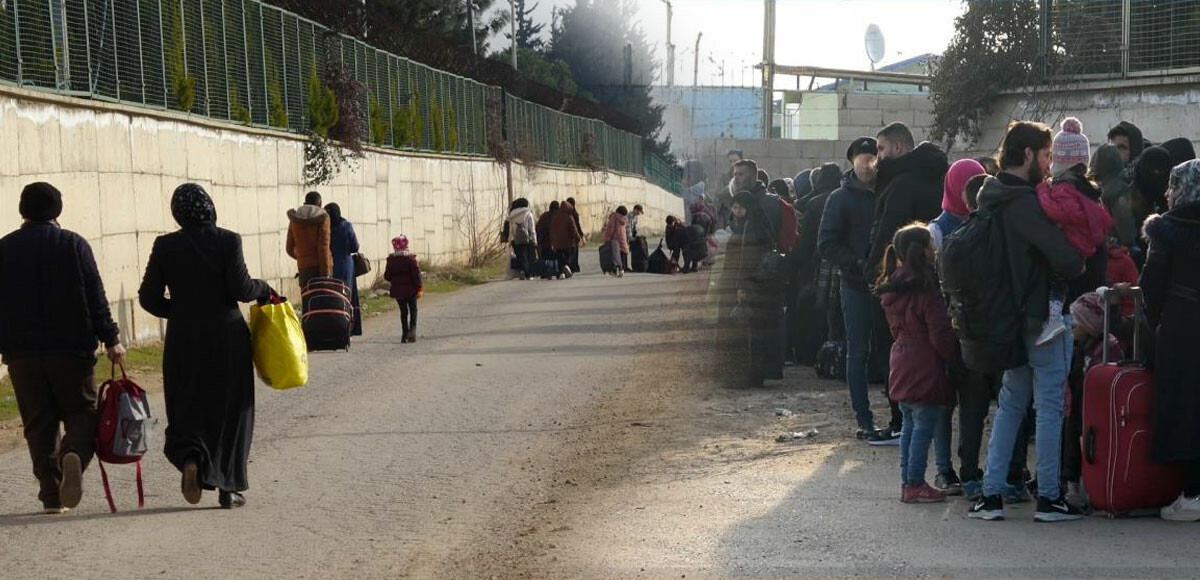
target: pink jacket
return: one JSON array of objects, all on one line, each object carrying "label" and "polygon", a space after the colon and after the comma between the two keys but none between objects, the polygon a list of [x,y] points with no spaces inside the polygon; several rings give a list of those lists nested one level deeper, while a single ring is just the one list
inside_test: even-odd
[{"label": "pink jacket", "polygon": [[604,243],[610,243],[615,239],[619,244],[622,252],[628,254],[629,248],[626,230],[626,226],[628,222],[628,218],[614,211],[608,218],[603,229]]},{"label": "pink jacket", "polygon": [[1069,179],[1049,184],[1042,183],[1036,187],[1039,203],[1048,217],[1060,227],[1068,241],[1085,259],[1093,255],[1106,239],[1115,222],[1104,205],[1098,199],[1094,200],[1085,195]]}]

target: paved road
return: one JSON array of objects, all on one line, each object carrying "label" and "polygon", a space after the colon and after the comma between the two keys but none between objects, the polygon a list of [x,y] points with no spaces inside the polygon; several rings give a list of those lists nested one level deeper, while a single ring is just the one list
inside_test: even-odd
[{"label": "paved road", "polygon": [[[431,578],[959,576],[964,577],[1200,577],[1200,526],[1172,524],[1151,519],[1034,525],[1029,506],[1011,510],[1012,521],[988,524],[964,519],[966,505],[903,506],[896,501],[895,449],[870,449],[850,439],[849,404],[843,388],[792,368],[785,383],[757,390],[726,390],[708,379],[721,368],[708,337],[698,330],[704,286],[703,278],[634,276],[619,280],[590,275],[569,281],[495,283],[423,301],[421,342],[401,346],[394,314],[368,321],[368,336],[346,353],[314,355],[311,386],[280,393],[260,387],[249,507],[239,510],[197,509],[182,503],[176,473],[157,452],[147,459],[148,509],[107,514],[95,469],[89,472],[83,505],[65,518],[35,515],[35,490],[23,449],[0,455],[0,578]],[[131,508],[135,495],[128,468],[116,467],[117,502]],[[778,433],[816,426],[821,435],[797,443],[775,444]],[[215,508],[216,495],[206,495],[202,508]],[[778,407],[795,413],[777,418]]]}]

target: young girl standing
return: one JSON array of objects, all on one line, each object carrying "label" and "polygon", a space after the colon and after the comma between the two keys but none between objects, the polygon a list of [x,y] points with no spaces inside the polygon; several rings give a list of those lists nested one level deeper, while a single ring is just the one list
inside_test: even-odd
[{"label": "young girl standing", "polygon": [[[889,394],[899,405],[903,415],[903,425],[900,443],[902,488],[901,501],[905,503],[925,503],[945,501],[946,494],[930,486],[925,479],[929,448],[935,437],[942,437],[938,426],[955,399],[947,374],[947,367],[956,357],[958,342],[950,322],[937,278],[932,238],[925,224],[911,224],[897,231],[887,252],[877,288],[894,341],[890,355]],[[950,470],[949,441],[938,441],[937,467],[942,471]]]},{"label": "young girl standing", "polygon": [[395,251],[388,257],[384,277],[391,285],[390,296],[396,299],[400,308],[403,331],[402,343],[412,343],[416,342],[417,300],[424,294],[420,268],[416,255],[409,251],[409,240],[405,235],[399,235],[391,241]]}]

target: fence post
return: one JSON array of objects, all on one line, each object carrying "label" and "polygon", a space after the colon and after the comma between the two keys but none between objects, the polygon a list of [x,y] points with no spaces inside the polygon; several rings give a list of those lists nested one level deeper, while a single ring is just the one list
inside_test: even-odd
[{"label": "fence post", "polygon": [[[242,36],[243,64],[244,64],[247,86],[247,100],[251,114],[251,125],[254,121],[253,114],[254,101],[253,88],[251,82],[251,73],[249,64],[250,56],[248,41],[248,32],[246,24],[246,6],[244,0],[237,0],[241,3]],[[269,107],[263,110],[266,112],[267,123],[269,126]],[[266,91],[266,87],[264,83],[264,94]]]},{"label": "fence post", "polygon": [[[111,16],[112,28],[114,60],[114,74],[116,90],[116,98],[121,101],[121,82],[119,66],[119,46],[117,42],[116,23],[116,14],[114,0],[109,0],[109,7],[108,12]],[[106,18],[105,23],[111,21]]]},{"label": "fence post", "polygon": [[1131,0],[1123,0],[1122,5],[1122,29],[1121,74],[1122,78],[1127,78],[1130,70],[1131,25]]},{"label": "fence post", "polygon": [[266,55],[268,49],[265,34],[265,25],[262,11],[264,7],[257,2],[252,4],[259,11],[260,39],[261,48],[260,55],[262,62],[264,96],[264,103],[267,113],[268,126],[273,126],[271,119],[270,86]]},{"label": "fence post", "polygon": [[[284,107],[290,112],[291,110],[288,86],[287,50],[286,35],[284,32],[284,21],[282,11],[280,11],[280,43],[282,51],[282,65],[283,89]],[[264,45],[265,43],[265,35],[264,37]],[[289,118],[289,126],[291,122]]]},{"label": "fence post", "polygon": [[202,64],[204,71],[205,97],[205,103],[204,108],[206,116],[212,117],[211,105],[210,84],[207,57],[207,44],[205,20],[204,13],[203,0],[195,0],[199,6],[201,46],[202,52]]},{"label": "fence post", "polygon": [[[226,95],[225,94],[226,106],[226,114],[224,118],[234,121],[234,115],[229,97],[230,89],[230,68],[226,26],[225,1],[221,1],[221,21],[220,25],[221,37],[221,46],[224,59],[224,72]],[[232,92],[238,95],[240,104],[240,94],[235,86]]]},{"label": "fence post", "polygon": [[147,104],[146,93],[146,85],[144,61],[143,42],[141,19],[141,13],[140,4],[141,0],[135,0],[135,10],[137,14],[138,54],[139,52],[139,71],[141,86],[142,104]]},{"label": "fence post", "polygon": [[168,76],[165,46],[168,34],[165,30],[163,26],[162,14],[163,8],[162,0],[156,0],[158,7],[160,62],[162,72],[163,86],[163,102],[165,108],[170,109],[170,80]]},{"label": "fence post", "polygon": [[20,33],[21,28],[20,23],[20,19],[19,2],[13,1],[13,8],[14,30],[14,36],[17,64],[17,82],[18,86],[24,85],[23,76],[23,57],[21,48]]}]

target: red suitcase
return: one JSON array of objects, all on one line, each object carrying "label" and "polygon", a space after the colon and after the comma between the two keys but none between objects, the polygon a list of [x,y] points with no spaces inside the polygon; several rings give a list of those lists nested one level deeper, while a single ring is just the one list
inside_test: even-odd
[{"label": "red suitcase", "polygon": [[[1110,362],[1106,347],[1103,363],[1092,368],[1085,376],[1082,408],[1083,484],[1095,509],[1108,512],[1110,516],[1135,514],[1144,510],[1155,510],[1174,501],[1182,489],[1181,473],[1172,465],[1155,463],[1151,458],[1153,416],[1152,395],[1153,375],[1141,361],[1140,344],[1135,332],[1133,360]],[[1140,325],[1145,313],[1139,287],[1126,291],[1108,290],[1101,293],[1109,305],[1132,293],[1136,303],[1135,315]],[[1105,319],[1105,333],[1110,331],[1108,308]]]}]

